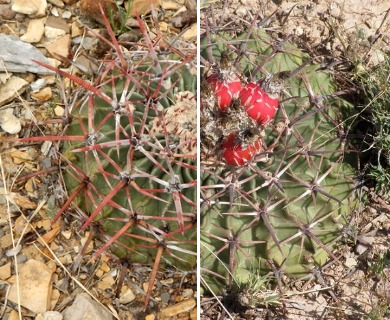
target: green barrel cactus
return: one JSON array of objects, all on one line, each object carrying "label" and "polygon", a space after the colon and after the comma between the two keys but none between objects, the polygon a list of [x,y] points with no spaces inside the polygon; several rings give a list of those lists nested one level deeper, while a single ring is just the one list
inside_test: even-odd
[{"label": "green barrel cactus", "polygon": [[103,63],[96,78],[92,83],[54,68],[50,68],[80,85],[79,94],[72,99],[73,103],[66,111],[69,124],[65,128],[63,136],[50,138],[63,141],[61,151],[63,181],[70,196],[54,219],[58,218],[69,208],[76,210],[82,223],[81,230],[91,228],[103,243],[97,251],[95,257],[108,248],[121,259],[153,266],[145,306],[147,305],[157,271],[168,266],[185,271],[193,271],[197,261],[196,228],[197,224],[196,203],[197,186],[196,175],[197,120],[196,105],[196,49],[174,47],[160,39],[151,39],[143,23],[139,20],[144,39],[128,50],[120,46],[106,21],[113,50]]},{"label": "green barrel cactus", "polygon": [[[310,56],[299,49],[291,40],[275,41],[262,29],[253,28],[243,35],[235,37],[222,32],[208,34],[202,41],[201,51],[204,63],[201,98],[201,199],[201,275],[204,290],[216,294],[241,291],[253,284],[253,275],[264,276],[278,272],[291,277],[302,277],[310,274],[315,267],[324,265],[328,259],[339,260],[333,249],[354,206],[354,170],[349,155],[341,114],[351,106],[339,96],[343,92],[337,92],[335,82],[330,71],[311,61]],[[272,121],[261,123],[252,121],[243,110],[242,101],[233,96],[229,110],[222,111],[218,109],[212,79],[217,74],[221,79],[232,72],[245,82],[262,82],[265,91],[274,94],[278,92],[279,107]],[[223,149],[231,134],[244,135],[261,142],[261,146],[252,155],[241,153],[241,146],[234,146],[233,156],[239,160],[235,166],[228,162]]]}]

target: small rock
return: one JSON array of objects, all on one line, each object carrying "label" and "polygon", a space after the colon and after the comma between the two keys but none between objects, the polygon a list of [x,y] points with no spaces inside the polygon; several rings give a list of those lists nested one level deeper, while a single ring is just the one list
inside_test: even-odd
[{"label": "small rock", "polygon": [[18,312],[14,310],[11,310],[11,311],[8,316],[8,320],[20,320]]},{"label": "small rock", "polygon": [[52,97],[52,91],[50,87],[46,87],[41,90],[35,93],[32,93],[31,96],[34,99],[42,102],[47,101]]},{"label": "small rock", "polygon": [[6,82],[12,75],[11,73],[0,73],[0,82],[1,84],[5,84]]},{"label": "small rock", "polygon": [[180,9],[183,5],[175,1],[169,0],[167,1],[162,1],[162,9],[165,10],[171,10],[176,11]]},{"label": "small rock", "polygon": [[21,78],[20,77],[12,76],[4,85],[0,86],[0,106],[1,106],[14,99],[25,91],[28,86],[28,82]]},{"label": "small rock", "polygon": [[70,31],[69,25],[67,23],[63,18],[59,17],[57,17],[49,16],[46,21],[45,24],[45,26],[57,29],[61,29],[65,31],[65,33],[69,33]]},{"label": "small rock", "polygon": [[32,43],[36,43],[40,41],[41,40],[44,33],[44,22],[45,18],[40,18],[42,19],[34,19],[30,20],[26,33],[20,37],[21,40],[25,42]]},{"label": "small rock", "polygon": [[168,30],[168,24],[166,22],[162,21],[163,22],[159,22],[159,26],[161,31],[163,32],[167,32]]},{"label": "small rock", "polygon": [[70,48],[71,39],[69,34],[67,34],[55,40],[47,45],[46,46],[47,51],[55,58],[57,59],[61,59],[61,57],[68,57]]},{"label": "small rock", "polygon": [[4,63],[0,63],[0,72],[4,71],[22,73],[28,72],[42,74],[53,74],[54,72],[37,64],[32,62],[31,60],[36,60],[48,64],[47,58],[36,48],[30,44],[24,42],[12,35],[8,36],[0,33],[0,56]]},{"label": "small rock", "polygon": [[83,54],[82,54],[78,56],[74,62],[74,66],[76,66],[79,70],[83,72],[91,75],[96,74],[99,68],[99,65],[89,57]]},{"label": "small rock", "polygon": [[184,3],[187,9],[190,10],[197,10],[197,1],[195,0],[185,0]]},{"label": "small rock", "polygon": [[72,234],[73,233],[69,230],[65,231],[62,231],[61,233],[64,238],[68,240],[69,240]]},{"label": "small rock", "polygon": [[136,298],[133,292],[129,287],[125,292],[121,294],[119,298],[119,302],[122,304],[127,304],[131,302]]},{"label": "small rock", "polygon": [[20,267],[18,289],[16,284],[12,284],[9,294],[8,299],[14,303],[18,303],[18,293],[20,300],[20,305],[36,313],[45,313],[49,307],[51,292],[51,284],[52,272],[48,270],[44,263],[36,260],[31,259],[25,263]]},{"label": "small rock", "polygon": [[34,320],[62,320],[63,318],[62,314],[60,312],[56,311],[48,311],[43,314],[38,314]]},{"label": "small rock", "polygon": [[345,266],[349,268],[352,268],[356,266],[357,265],[357,261],[353,258],[352,257],[348,257],[344,263]]},{"label": "small rock", "polygon": [[196,307],[196,303],[195,299],[191,298],[190,299],[184,300],[174,305],[161,309],[159,315],[161,318],[168,317],[174,317],[182,313],[187,312]]},{"label": "small rock", "polygon": [[331,4],[330,9],[330,15],[336,18],[340,17],[341,13],[341,11],[340,7],[336,4]]},{"label": "small rock", "polygon": [[166,279],[162,279],[161,278],[160,283],[167,286],[168,285],[172,285],[174,283],[174,279],[172,278],[168,278]]},{"label": "small rock", "polygon": [[8,263],[0,267],[0,280],[6,280],[11,277],[11,263]]},{"label": "small rock", "polygon": [[55,39],[66,34],[66,33],[64,30],[47,26],[45,26],[44,29],[45,37],[50,40],[53,39]]},{"label": "small rock", "polygon": [[105,276],[97,283],[97,287],[103,290],[105,290],[111,288],[112,288],[115,283],[115,280],[112,275],[109,274]]},{"label": "small rock", "polygon": [[60,106],[56,106],[54,109],[54,114],[59,117],[60,117],[64,116],[65,112],[64,108]]},{"label": "small rock", "polygon": [[[42,155],[46,157],[48,154],[53,143],[52,142],[47,140],[48,141],[44,141],[40,149]],[[48,158],[45,158],[42,163],[42,166],[46,168],[47,168],[51,167],[51,163],[50,160],[48,161],[47,162]]]},{"label": "small rock", "polygon": [[71,37],[73,38],[79,36],[83,34],[83,30],[79,27],[79,25],[77,21],[73,21],[75,22],[72,22],[71,27]]},{"label": "small rock", "polygon": [[194,39],[196,39],[197,35],[197,24],[195,23],[193,24],[192,24],[190,28],[185,31],[182,36],[184,41],[190,41]]},{"label": "small rock", "polygon": [[[55,75],[43,75],[44,79],[46,80],[48,84],[54,84],[56,82],[56,78]],[[52,58],[47,58],[49,62],[50,65],[57,68],[61,65],[61,62],[59,60]]]},{"label": "small rock", "polygon": [[179,13],[174,17],[171,20],[172,25],[177,28],[181,28],[189,25],[196,22],[197,20],[197,14],[196,10],[186,10],[184,11]]},{"label": "small rock", "polygon": [[48,2],[54,4],[56,6],[61,8],[64,7],[64,2],[60,0],[48,0]]},{"label": "small rock", "polygon": [[[132,31],[126,32],[122,34],[118,37],[118,40],[122,42],[128,42],[135,43],[139,41],[142,37],[142,34],[140,30],[138,29],[133,29]],[[123,45],[126,47],[124,43]]]},{"label": "small rock", "polygon": [[60,17],[59,16],[58,8],[56,7],[52,7],[52,9],[50,11],[51,14],[56,17]]},{"label": "small rock", "polygon": [[239,6],[236,10],[237,17],[238,16],[242,18],[246,16],[248,12],[246,7],[244,6]]},{"label": "small rock", "polygon": [[[26,162],[33,161],[34,159],[29,153],[21,150],[16,149],[9,153],[12,158],[14,163],[17,164],[21,164]],[[20,216],[20,217],[16,219],[14,229],[15,227],[15,231],[20,231],[22,230],[17,230],[18,228],[18,222],[17,224],[19,218],[22,217],[21,223],[23,224],[22,229],[24,229],[25,225],[24,226],[24,221],[22,216]]]},{"label": "small rock", "polygon": [[87,293],[82,293],[77,295],[72,305],[64,310],[62,314],[63,314],[64,320],[112,320],[112,315],[100,304],[92,299]]},{"label": "small rock", "polygon": [[161,300],[163,304],[167,304],[169,301],[171,297],[171,295],[167,292],[165,292],[161,294]]},{"label": "small rock", "polygon": [[46,80],[42,78],[39,79],[30,84],[30,87],[33,93],[37,92],[43,88],[46,84]]},{"label": "small rock", "polygon": [[21,208],[26,209],[35,209],[37,206],[37,204],[29,200],[28,198],[17,193],[12,192],[11,195],[12,199],[16,205],[17,205]]},{"label": "small rock", "polygon": [[13,241],[13,237],[12,239],[11,233],[9,233],[5,235],[1,238],[0,247],[3,249],[10,247],[14,243]]},{"label": "small rock", "polygon": [[184,289],[182,295],[183,299],[187,299],[192,297],[194,293],[192,289],[188,288],[190,289]]},{"label": "small rock", "polygon": [[98,0],[100,1],[92,0],[82,0],[79,2],[81,13],[87,17],[87,18],[98,22],[102,24],[104,24],[100,9],[100,5],[101,6],[106,14],[107,17],[109,17],[109,12],[111,12],[115,15],[116,15],[118,10],[115,4],[114,0]]},{"label": "small rock", "polygon": [[7,20],[12,20],[15,18],[16,14],[11,8],[11,4],[0,4],[0,19]]},{"label": "small rock", "polygon": [[[154,8],[159,8],[160,6],[160,1],[158,0],[152,0],[148,1],[142,0],[133,0],[132,3],[131,10],[129,14],[131,16],[135,16],[148,14],[151,10],[151,3],[153,4]],[[164,1],[161,2],[164,3]]]},{"label": "small rock", "polygon": [[89,50],[93,49],[98,41],[98,40],[99,39],[86,36],[87,37],[80,37],[80,39],[74,39],[75,44],[76,43],[80,40],[80,43],[83,48],[87,50]]},{"label": "small rock", "polygon": [[72,12],[68,11],[64,11],[61,16],[63,19],[70,19],[72,16]]},{"label": "small rock", "polygon": [[45,14],[45,9],[46,11],[47,4],[46,0],[14,0],[13,2],[12,9],[15,13],[16,12],[28,15],[41,16]]}]

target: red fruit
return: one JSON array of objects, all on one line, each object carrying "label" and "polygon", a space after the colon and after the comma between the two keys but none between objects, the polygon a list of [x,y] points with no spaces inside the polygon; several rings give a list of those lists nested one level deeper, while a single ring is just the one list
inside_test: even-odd
[{"label": "red fruit", "polygon": [[260,123],[264,124],[272,120],[277,110],[278,106],[278,100],[270,97],[258,84],[252,82],[245,85],[241,91],[239,97],[242,105],[245,109],[248,115],[253,119]]},{"label": "red fruit", "polygon": [[253,144],[244,147],[237,142],[236,140],[237,134],[230,134],[222,146],[222,155],[226,163],[230,165],[235,166],[242,165],[249,161],[254,155],[262,149],[262,145],[260,140],[255,141]]},{"label": "red fruit", "polygon": [[242,84],[239,78],[233,74],[228,77],[228,80],[223,80],[219,79],[217,75],[213,75],[206,80],[210,83],[215,95],[217,104],[222,111],[226,111],[230,106],[233,99],[238,98],[240,92],[242,88]]}]

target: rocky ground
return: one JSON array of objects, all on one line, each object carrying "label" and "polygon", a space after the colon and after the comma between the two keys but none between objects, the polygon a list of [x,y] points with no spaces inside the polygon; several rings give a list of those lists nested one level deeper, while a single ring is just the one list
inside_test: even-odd
[{"label": "rocky ground", "polygon": [[[389,253],[390,237],[390,200],[388,196],[381,196],[366,187],[361,194],[362,198],[361,207],[352,214],[351,220],[337,253],[345,261],[341,267],[331,263],[323,267],[323,275],[321,283],[310,281],[290,281],[283,279],[288,285],[285,292],[264,292],[264,299],[277,295],[276,304],[261,304],[247,308],[231,302],[225,297],[216,297],[204,296],[201,300],[201,319],[319,319],[390,319],[390,257]],[[234,0],[229,2],[213,1],[201,1],[204,10],[200,14],[201,36],[205,32],[203,20],[207,18],[217,20],[224,15],[224,24],[221,28],[238,31],[249,25],[257,15],[260,25],[284,37],[289,34],[294,35],[301,48],[315,56],[325,57],[327,63],[333,64],[335,73],[343,86],[351,80],[358,70],[366,70],[384,61],[385,55],[390,54],[390,39],[388,35],[390,28],[390,6],[389,2],[372,0],[304,1],[277,0],[272,1]],[[217,299],[224,299],[226,310],[221,307]]]},{"label": "rocky ground", "polygon": [[[196,272],[184,274],[171,269],[158,273],[151,299],[150,308],[145,311],[143,305],[152,267],[144,265],[125,265],[108,252],[104,254],[97,260],[91,260],[92,252],[102,245],[90,232],[79,233],[79,222],[70,215],[51,225],[51,220],[66,198],[62,187],[59,183],[57,144],[51,141],[36,143],[8,142],[11,137],[31,136],[40,131],[48,135],[55,135],[61,132],[65,103],[75,99],[74,95],[77,90],[65,79],[34,63],[32,59],[52,65],[86,79],[93,77],[98,71],[100,61],[107,50],[96,36],[103,28],[96,1],[56,0],[0,0],[0,205],[0,318],[5,320],[24,319],[83,319],[84,313],[97,319],[196,319]],[[154,1],[158,13],[159,28],[167,38],[185,42],[195,48],[197,31],[195,1]],[[137,42],[141,35],[133,12],[121,22],[119,15],[114,13],[113,20],[118,22],[117,27],[122,41]],[[133,6],[152,30],[149,1],[134,1]],[[127,7],[126,3],[117,2],[123,8]]]}]

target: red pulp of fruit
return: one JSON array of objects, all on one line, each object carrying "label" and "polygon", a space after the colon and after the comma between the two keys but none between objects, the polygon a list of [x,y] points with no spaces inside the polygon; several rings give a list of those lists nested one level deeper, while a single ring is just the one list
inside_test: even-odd
[{"label": "red pulp of fruit", "polygon": [[260,123],[264,124],[272,120],[278,108],[278,100],[271,98],[257,83],[250,82],[244,86],[240,93],[239,97],[242,105],[245,109],[248,115],[253,119]]},{"label": "red pulp of fruit", "polygon": [[256,153],[262,149],[261,145],[261,141],[259,140],[248,146],[244,148],[239,144],[237,144],[236,138],[237,134],[230,134],[222,146],[222,155],[226,163],[230,165],[235,166],[242,165],[249,161]]},{"label": "red pulp of fruit", "polygon": [[208,81],[211,85],[213,91],[216,97],[217,104],[221,111],[226,111],[230,107],[231,103],[234,98],[238,98],[240,92],[242,88],[242,84],[239,78],[237,77],[230,81],[226,81],[220,80],[215,76],[208,77]]}]

